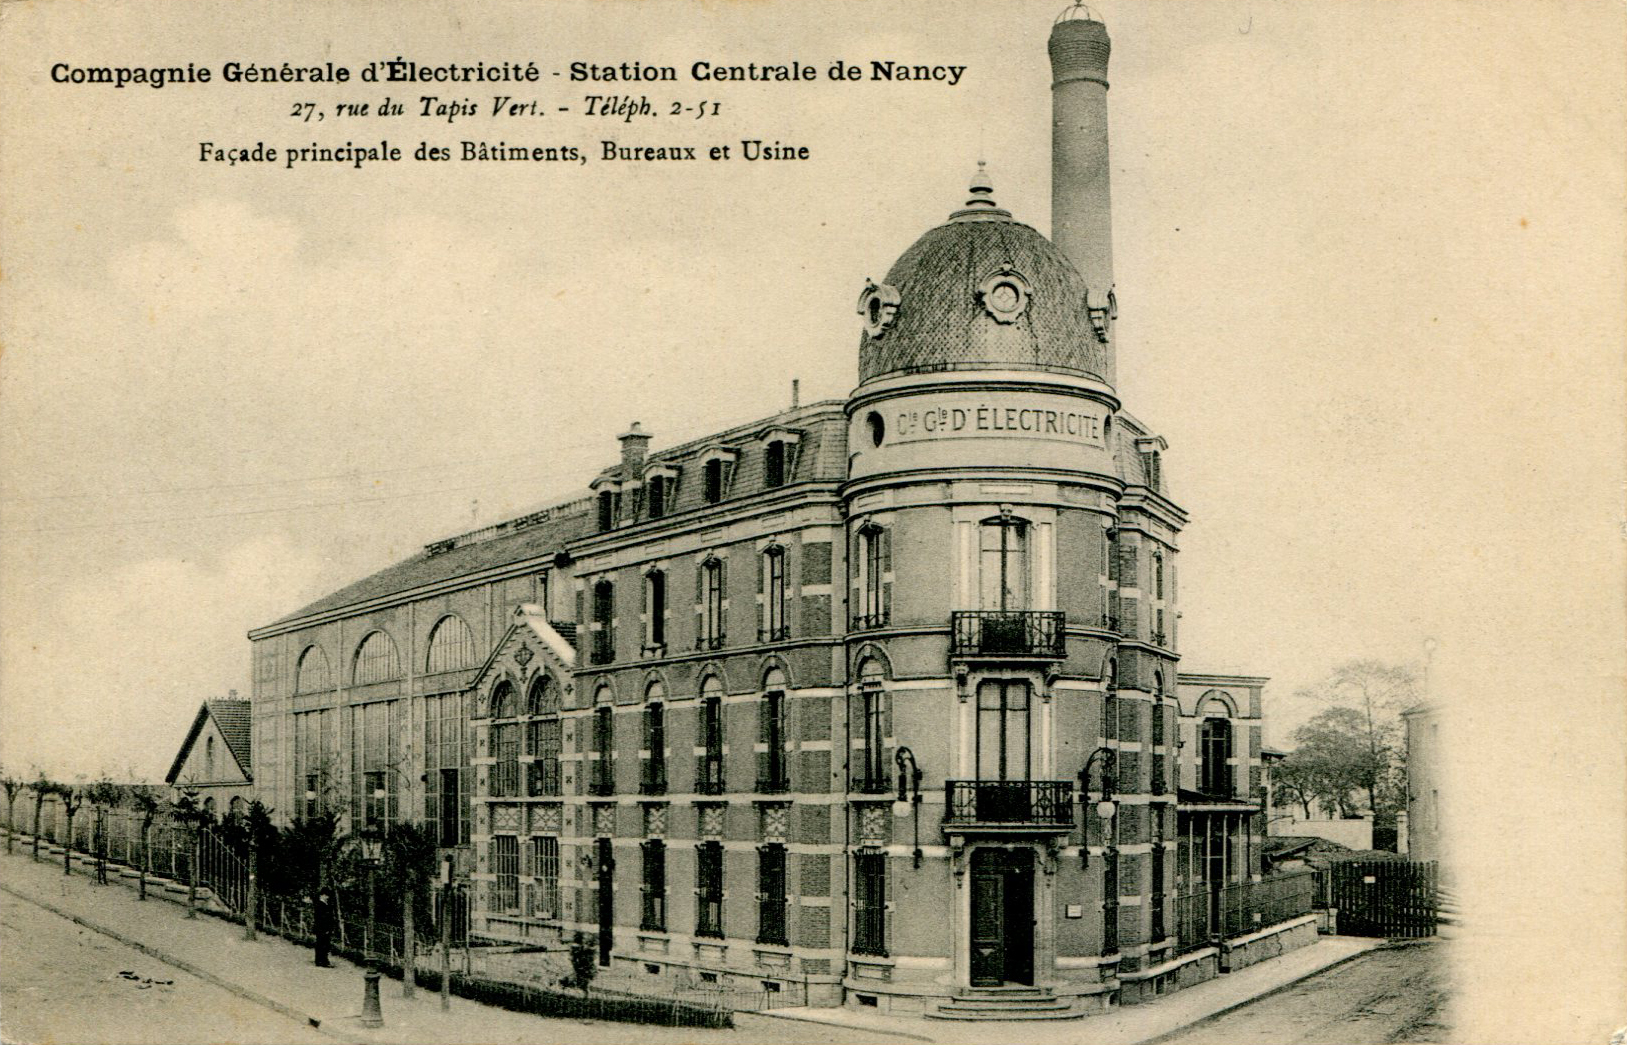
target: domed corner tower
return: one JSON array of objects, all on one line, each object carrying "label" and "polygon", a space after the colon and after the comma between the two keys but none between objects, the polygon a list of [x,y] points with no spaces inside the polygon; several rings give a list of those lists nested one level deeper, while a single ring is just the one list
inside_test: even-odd
[{"label": "domed corner tower", "polygon": [[[1151,966],[1170,948],[1174,915],[1168,908],[1175,785],[1174,553],[1184,514],[1162,494],[1161,439],[1123,412],[1115,389],[1105,96],[1108,46],[1105,27],[1075,7],[1052,29],[1054,243],[999,206],[981,163],[965,204],[921,237],[860,294],[859,383],[847,401],[849,469],[842,491],[847,562],[835,581],[847,594],[848,737],[833,748],[847,753],[853,915],[845,982],[849,998],[870,999],[877,979],[888,979],[887,1004],[913,1011],[990,1012],[986,989],[1035,988],[1025,1003],[1080,1013],[1105,1010],[1121,989],[1120,975]],[[914,861],[887,857],[913,831]],[[894,806],[895,788],[914,789],[921,800]]]}]

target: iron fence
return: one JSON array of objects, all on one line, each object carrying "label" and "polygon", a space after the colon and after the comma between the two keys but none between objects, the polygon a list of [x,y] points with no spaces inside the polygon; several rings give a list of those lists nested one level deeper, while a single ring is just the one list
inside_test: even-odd
[{"label": "iron fence", "polygon": [[946,782],[949,821],[972,823],[1027,823],[1071,827],[1074,818],[1072,781],[1008,781],[950,780]]},{"label": "iron fence", "polygon": [[1065,656],[1065,614],[1058,611],[985,610],[981,611],[956,611],[952,613],[952,655],[1008,655],[1059,658]]},{"label": "iron fence", "polygon": [[1317,890],[1316,872],[1308,870],[1267,877],[1258,882],[1247,882],[1216,886],[1202,884],[1176,897],[1176,927],[1179,952],[1184,953],[1226,939],[1241,936],[1312,913]]}]

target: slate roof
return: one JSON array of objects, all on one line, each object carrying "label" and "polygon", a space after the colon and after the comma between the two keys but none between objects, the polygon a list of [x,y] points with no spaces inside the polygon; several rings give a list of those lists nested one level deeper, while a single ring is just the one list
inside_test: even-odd
[{"label": "slate roof", "polygon": [[[265,631],[313,616],[487,570],[564,551],[574,541],[599,533],[593,497],[579,497],[558,502],[540,511],[429,544],[417,555],[340,589],[250,633],[252,639]],[[764,494],[766,444],[757,437],[776,427],[798,433],[799,440],[785,484],[813,481],[839,482],[846,478],[846,425],[842,402],[832,400],[794,408],[647,456],[646,466],[665,463],[679,469],[679,479],[666,518],[675,518],[689,510],[716,507],[704,503],[701,458],[710,447],[722,447],[736,451],[735,466],[721,505]],[[643,503],[624,506],[623,527],[642,520]],[[600,474],[619,478],[623,469],[619,463]]]},{"label": "slate roof", "polygon": [[[960,211],[948,222],[926,232],[893,264],[884,281],[899,293],[898,311],[892,324],[877,337],[861,333],[859,370],[860,384],[888,374],[943,370],[1019,367],[1057,369],[1102,376],[1106,356],[1087,315],[1085,282],[1065,255],[1035,229],[1013,219],[1007,211],[996,209],[975,213]],[[983,281],[1008,265],[1032,288],[1028,303],[1013,323],[998,322],[977,298]]]},{"label": "slate roof", "polygon": [[175,783],[206,720],[212,718],[224,741],[246,778],[252,781],[251,701],[243,699],[208,699],[201,705],[165,779],[168,784]]}]

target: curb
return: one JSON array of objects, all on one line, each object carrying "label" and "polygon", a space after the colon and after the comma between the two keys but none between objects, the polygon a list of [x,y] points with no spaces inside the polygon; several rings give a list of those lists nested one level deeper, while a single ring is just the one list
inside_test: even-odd
[{"label": "curb", "polygon": [[221,977],[190,962],[167,953],[117,931],[92,922],[52,904],[21,892],[1,883],[0,890],[28,903],[33,904],[89,930],[99,933],[159,961],[172,966],[246,1000],[308,1025],[322,1034],[351,1045],[356,1039],[341,1036],[321,1027],[321,1020]]},{"label": "curb", "polygon": [[1237,1010],[1295,987],[1310,978],[1376,952],[1384,947],[1382,943],[1376,946],[1357,951],[1261,993],[1228,1005],[1180,1027],[1137,1041],[1134,1045],[1154,1045],[1174,1039],[1196,1028],[1214,1021]]},{"label": "curb", "polygon": [[861,1027],[846,1023],[800,1015],[796,1015],[770,1010],[757,1011],[759,1012],[740,1013],[736,1015],[750,1015],[859,1031],[869,1034],[894,1036],[917,1041],[936,1043],[939,1039],[907,1031]]}]

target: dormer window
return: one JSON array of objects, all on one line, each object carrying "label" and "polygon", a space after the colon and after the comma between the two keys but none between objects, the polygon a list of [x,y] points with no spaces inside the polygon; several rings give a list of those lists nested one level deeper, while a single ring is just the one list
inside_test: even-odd
[{"label": "dormer window", "polygon": [[782,486],[790,480],[794,467],[796,449],[800,440],[800,433],[781,428],[774,428],[763,434],[764,454],[764,486],[770,489]]},{"label": "dormer window", "polygon": [[889,285],[867,281],[860,295],[857,312],[863,317],[866,334],[873,338],[880,338],[892,324],[900,307],[901,297],[897,289]]},{"label": "dormer window", "polygon": [[727,493],[737,455],[735,451],[721,448],[713,448],[702,455],[702,497],[705,504],[718,504]]},{"label": "dormer window", "polygon": [[675,491],[678,474],[677,470],[669,465],[653,465],[644,472],[646,514],[649,519],[659,519],[670,513],[673,509],[675,501]]},{"label": "dormer window", "polygon": [[599,532],[605,532],[615,528],[620,520],[622,505],[622,484],[614,479],[602,478],[591,484],[597,495],[597,520]]}]

